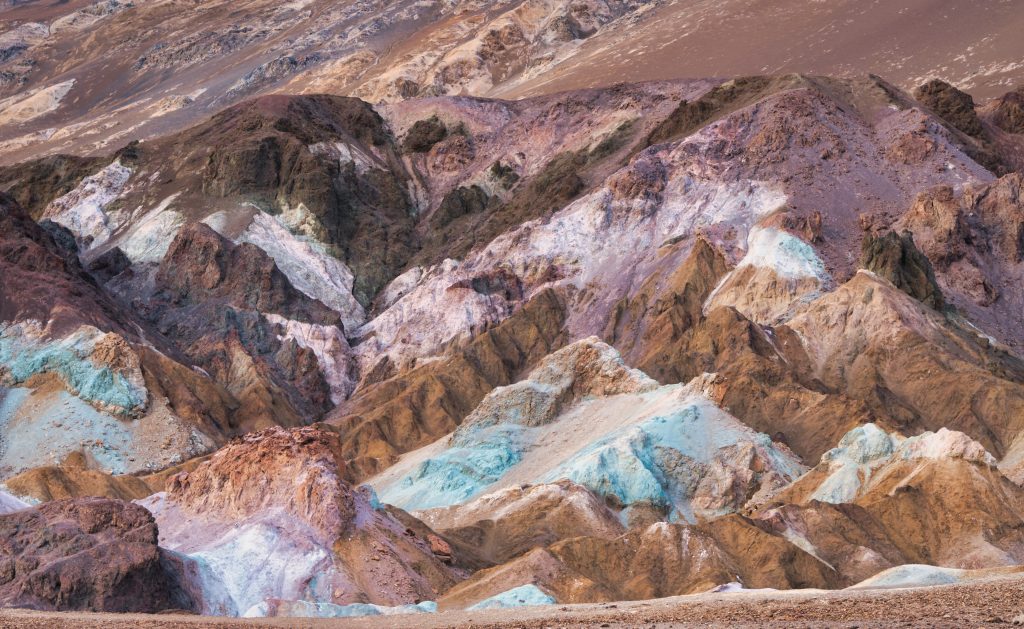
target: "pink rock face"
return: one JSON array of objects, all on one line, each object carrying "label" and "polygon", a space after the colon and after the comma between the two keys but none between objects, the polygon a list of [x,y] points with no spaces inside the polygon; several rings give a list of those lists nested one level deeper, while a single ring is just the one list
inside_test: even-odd
[{"label": "pink rock face", "polygon": [[0,516],[0,605],[49,610],[67,610],[121,612],[156,612],[167,609],[189,609],[193,604],[180,587],[168,557],[157,545],[157,527],[151,514],[140,506],[116,500],[97,498],[82,498],[52,502]]}]

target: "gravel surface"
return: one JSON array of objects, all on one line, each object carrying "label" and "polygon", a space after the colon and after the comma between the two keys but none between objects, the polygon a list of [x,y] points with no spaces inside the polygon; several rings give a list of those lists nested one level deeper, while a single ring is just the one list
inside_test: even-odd
[{"label": "gravel surface", "polygon": [[59,614],[14,610],[0,611],[0,628],[14,627],[33,629],[125,629],[139,627],[150,629],[184,629],[196,627],[264,627],[361,629],[402,627],[412,629],[449,627],[558,628],[644,627],[661,629],[668,627],[822,627],[846,629],[876,627],[991,627],[1024,625],[1024,574],[957,585],[893,590],[764,592],[688,596],[656,600],[594,605],[551,606],[505,610],[376,617],[341,620],[274,619],[245,620],[178,615]]}]

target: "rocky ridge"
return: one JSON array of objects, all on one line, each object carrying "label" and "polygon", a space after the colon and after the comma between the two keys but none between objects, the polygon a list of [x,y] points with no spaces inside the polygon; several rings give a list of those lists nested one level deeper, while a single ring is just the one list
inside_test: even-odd
[{"label": "rocky ridge", "polygon": [[[9,492],[43,505],[9,504],[19,519],[92,494],[136,500],[154,515],[152,552],[190,605],[207,613],[257,616],[422,613],[442,608],[649,598],[726,588],[842,588],[912,563],[953,570],[1015,565],[1021,561],[1024,388],[1016,278],[1022,211],[1007,104],[979,104],[935,83],[913,98],[875,76],[850,79],[787,75],[626,85],[511,101],[441,95],[377,106],[341,96],[266,96],[232,106],[197,126],[91,160],[45,159],[0,171],[0,180],[26,207],[4,197],[0,313],[2,477]],[[102,596],[79,604],[93,610],[117,607]],[[142,67],[169,63],[156,50]],[[134,533],[117,529],[109,535],[134,543]]]}]

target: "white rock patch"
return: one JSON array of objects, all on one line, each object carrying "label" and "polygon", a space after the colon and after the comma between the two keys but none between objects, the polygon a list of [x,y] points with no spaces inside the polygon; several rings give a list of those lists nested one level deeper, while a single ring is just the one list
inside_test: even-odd
[{"label": "white rock patch", "polygon": [[4,491],[0,490],[0,515],[16,512],[30,507],[30,504]]},{"label": "white rock patch", "polygon": [[24,123],[56,110],[61,104],[63,100],[76,84],[75,78],[35,90],[19,100],[17,96],[0,102],[0,124],[15,124]]},{"label": "white rock patch", "polygon": [[154,208],[145,214],[120,241],[119,245],[127,257],[134,263],[159,263],[166,254],[177,232],[185,223],[185,218],[180,212],[169,209],[179,194],[175,193],[164,199]]},{"label": "white rock patch", "polygon": [[772,270],[781,277],[794,279],[805,278],[815,278],[826,283],[830,278],[822,261],[810,245],[785,231],[772,228],[754,227],[750,232],[748,239],[748,250],[739,266],[748,265]]},{"label": "white rock patch", "polygon": [[[293,234],[272,216],[259,211],[237,241],[255,244],[273,258],[278,267],[288,278],[295,288],[312,298],[320,301],[340,314],[347,330],[354,330],[365,321],[365,312],[352,293],[354,277],[350,269],[341,261],[329,254],[321,244],[311,239],[298,237]],[[217,222],[213,220],[207,223],[216,228]]]},{"label": "white rock patch", "polygon": [[89,249],[105,243],[117,227],[105,211],[106,207],[121,195],[132,173],[130,169],[116,160],[94,175],[84,178],[74,190],[55,200],[44,211],[43,216],[67,228],[84,244],[83,249]]},{"label": "white rock patch", "polygon": [[353,371],[353,362],[349,345],[342,332],[338,327],[306,323],[287,319],[276,314],[265,314],[266,319],[271,323],[283,327],[283,333],[280,338],[293,340],[301,347],[311,349],[316,356],[322,373],[330,388],[332,401],[337,405],[345,400],[354,389],[356,382]]}]

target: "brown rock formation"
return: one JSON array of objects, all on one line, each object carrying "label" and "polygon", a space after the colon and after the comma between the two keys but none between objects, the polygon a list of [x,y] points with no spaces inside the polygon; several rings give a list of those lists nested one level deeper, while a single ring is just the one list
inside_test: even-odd
[{"label": "brown rock formation", "polygon": [[468,580],[452,588],[439,602],[442,608],[465,606],[524,583],[534,583],[553,593],[557,600],[564,603],[653,598],[708,591],[714,586],[737,581],[750,588],[835,587],[847,583],[842,577],[811,555],[780,536],[766,531],[753,520],[731,514],[698,527],[659,522],[644,529],[635,529],[617,538],[579,537],[559,542],[545,549],[536,549],[503,565],[477,572]]},{"label": "brown rock formation", "polygon": [[874,417],[864,405],[831,389],[810,373],[805,359],[799,357],[800,340],[783,328],[769,333],[731,307],[713,309],[703,320],[670,343],[652,346],[651,353],[657,357],[652,374],[663,382],[685,382],[704,373],[716,373],[709,392],[717,404],[753,428],[785,443],[806,460],[815,460],[858,422],[870,421]]},{"label": "brown rock formation", "polygon": [[[356,276],[355,295],[365,304],[406,264],[411,252],[411,221],[404,169],[379,115],[366,103],[357,99],[323,95],[297,96],[266,96],[234,106],[213,117],[209,122],[165,140],[144,154],[142,159],[170,160],[180,182],[176,187],[186,186],[189,194],[225,198],[243,198],[265,208],[306,206],[319,225],[319,238],[340,248]],[[332,142],[350,143],[372,157],[372,169],[358,174],[351,162],[344,164],[315,153],[317,146],[329,151]]]},{"label": "brown rock formation", "polygon": [[[169,479],[167,500],[189,516],[216,520],[233,521],[259,515],[267,510],[270,505],[283,508],[287,514],[311,525],[324,535],[340,537],[352,523],[354,516],[354,497],[345,490],[338,478],[345,476],[346,463],[341,456],[337,436],[330,432],[310,427],[290,431],[280,428],[273,428],[233,440],[194,470],[183,472]],[[303,479],[303,472],[325,465],[325,473]],[[307,480],[309,485],[296,487],[296,482]]]},{"label": "brown rock formation", "polygon": [[860,434],[851,433],[810,472],[775,497],[777,501],[794,503],[764,511],[758,517],[776,532],[797,541],[852,580],[859,581],[889,567],[902,564],[926,564],[967,569],[1017,564],[1024,549],[1024,490],[1005,477],[995,465],[995,460],[977,443],[961,433],[944,430],[903,440],[865,426]]},{"label": "brown rock formation", "polygon": [[436,144],[446,138],[448,132],[446,126],[435,116],[430,118],[415,122],[410,128],[403,141],[403,149],[408,152],[417,153],[423,153],[428,151]]},{"label": "brown rock formation", "polygon": [[698,238],[683,263],[667,274],[653,273],[632,296],[619,301],[613,309],[604,333],[605,339],[617,348],[628,363],[659,379],[671,366],[660,363],[665,357],[664,348],[675,341],[702,318],[702,306],[713,289],[728,270],[724,256],[703,238]]},{"label": "brown rock formation", "polygon": [[797,74],[780,77],[754,76],[740,77],[723,83],[692,102],[682,101],[674,112],[647,136],[646,145],[652,145],[685,136],[719,118],[756,102],[771,94],[789,89],[808,85],[807,80]]},{"label": "brown rock formation", "polygon": [[431,510],[418,514],[425,522],[480,558],[490,563],[503,563],[536,547],[543,547],[561,540],[582,536],[613,538],[624,532],[624,527],[604,502],[582,486],[564,480],[553,484],[510,488],[489,494],[465,504]]},{"label": "brown rock formation", "polygon": [[939,79],[932,80],[918,87],[914,92],[914,97],[920,102],[931,109],[955,128],[972,137],[981,138],[984,134],[984,129],[975,109],[974,99],[968,94]]},{"label": "brown rock formation", "polygon": [[190,471],[206,460],[209,455],[192,458],[183,463],[150,474],[130,475],[114,475],[86,467],[88,463],[80,452],[70,456],[58,466],[44,466],[31,469],[5,480],[4,484],[15,494],[41,502],[71,498],[100,497],[129,501],[142,499],[165,490],[168,479],[184,471]]},{"label": "brown rock formation", "polygon": [[13,199],[0,193],[0,272],[4,280],[0,287],[0,321],[35,319],[45,322],[55,320],[58,327],[75,327],[85,322],[101,329],[122,332],[124,317],[113,302],[96,287],[79,263],[75,251],[66,249],[49,233],[33,221]]},{"label": "brown rock formation", "polygon": [[[94,334],[106,333],[91,353],[91,360],[116,370],[141,376],[136,383],[146,388],[147,404],[132,411],[137,415],[146,414],[162,426],[179,425],[183,434],[193,425],[204,435],[185,435],[182,443],[153,444],[164,449],[185,445],[182,454],[195,455],[197,446],[184,443],[190,439],[207,438],[216,443],[233,434],[238,428],[236,413],[239,403],[232,393],[189,366],[189,362],[176,348],[178,339],[171,340],[154,329],[131,308],[112,299],[83,268],[72,245],[62,246],[59,240],[60,232],[43,229],[29,218],[8,196],[0,199],[0,267],[4,280],[0,287],[0,321],[15,323],[37,320],[45,325],[46,335],[55,342],[77,330],[95,328]],[[138,433],[135,438],[142,440],[144,434]],[[40,381],[28,386],[43,386]]]},{"label": "brown rock formation", "polygon": [[96,172],[106,164],[102,158],[57,154],[0,169],[0,190],[5,190],[34,218],[38,219],[50,202],[74,189],[82,179]]},{"label": "brown rock formation", "polygon": [[189,609],[193,603],[182,593],[169,560],[157,545],[157,527],[148,511],[140,506],[109,499],[83,498],[56,501],[0,517],[0,604],[48,610],[130,612],[156,612],[168,609]]},{"label": "brown rock formation", "polygon": [[914,243],[913,234],[905,231],[901,235],[891,232],[878,237],[867,235],[862,245],[861,266],[888,280],[895,286],[931,308],[941,311],[944,305],[941,291],[937,285],[934,272],[928,258],[919,252]]}]

